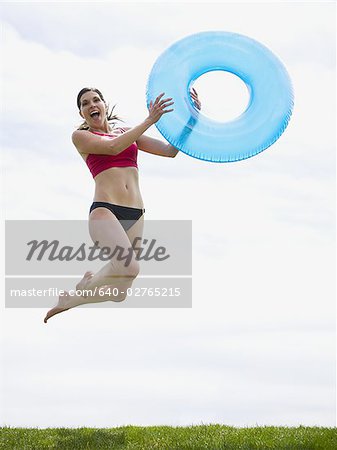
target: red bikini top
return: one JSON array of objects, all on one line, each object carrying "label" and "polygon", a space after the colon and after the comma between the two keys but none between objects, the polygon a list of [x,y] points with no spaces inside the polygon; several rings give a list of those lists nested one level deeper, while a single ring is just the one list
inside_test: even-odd
[{"label": "red bikini top", "polygon": [[[117,155],[89,154],[86,159],[86,163],[89,168],[94,179],[99,173],[112,167],[127,167],[132,166],[138,168],[137,161],[138,148],[136,142],[134,142],[127,148],[118,154]],[[94,134],[103,136],[107,136],[113,139],[118,136],[112,136],[108,134],[90,131]],[[119,128],[124,132],[127,130]]]}]

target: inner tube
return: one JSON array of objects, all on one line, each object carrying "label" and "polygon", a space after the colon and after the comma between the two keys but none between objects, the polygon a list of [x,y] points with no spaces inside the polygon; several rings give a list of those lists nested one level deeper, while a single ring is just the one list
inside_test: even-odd
[{"label": "inner tube", "polygon": [[[210,162],[233,162],[249,158],[268,148],[281,136],[288,124],[293,110],[293,90],[290,78],[282,62],[266,47],[255,40],[243,35],[224,31],[207,31],[188,36],[176,42],[164,51],[155,62],[148,78],[146,90],[146,101],[148,106],[161,92],[165,92],[165,97],[172,97],[174,101],[174,111],[163,115],[156,124],[157,129],[169,143],[187,155]],[[250,97],[246,110],[233,120],[225,122],[217,121],[207,117],[195,108],[189,93],[191,87],[197,78],[206,73],[215,70],[227,71],[237,76],[246,84]]]}]

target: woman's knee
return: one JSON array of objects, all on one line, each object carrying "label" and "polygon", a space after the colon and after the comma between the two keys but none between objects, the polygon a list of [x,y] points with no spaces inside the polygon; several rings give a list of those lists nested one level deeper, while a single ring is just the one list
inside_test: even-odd
[{"label": "woman's knee", "polygon": [[110,260],[111,265],[112,264],[114,271],[118,273],[119,275],[128,277],[129,278],[136,278],[138,275],[140,271],[140,266],[138,261],[134,258],[133,257],[131,261],[120,261]]}]

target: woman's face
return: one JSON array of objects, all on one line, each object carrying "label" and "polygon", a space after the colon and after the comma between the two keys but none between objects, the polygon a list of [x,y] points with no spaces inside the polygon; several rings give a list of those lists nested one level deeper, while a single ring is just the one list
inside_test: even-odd
[{"label": "woman's face", "polygon": [[106,119],[107,108],[105,102],[100,98],[99,94],[93,91],[88,91],[83,94],[80,99],[80,115],[82,116],[89,126],[94,128],[104,124]]}]

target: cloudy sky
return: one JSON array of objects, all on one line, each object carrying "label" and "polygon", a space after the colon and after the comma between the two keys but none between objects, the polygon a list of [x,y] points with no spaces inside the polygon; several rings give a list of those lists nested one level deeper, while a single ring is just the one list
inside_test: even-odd
[{"label": "cloudy sky", "polygon": [[[272,50],[285,64],[294,85],[295,109],[287,130],[273,146],[251,159],[231,164],[206,163],[180,153],[174,160],[139,153],[140,181],[147,219],[192,219],[193,229],[193,308],[185,309],[76,308],[43,323],[47,308],[25,309],[4,308],[1,312],[2,362],[0,425],[35,427],[76,426],[107,427],[128,424],[148,425],[157,424],[180,425],[218,423],[239,426],[270,425],[335,425],[335,255],[335,4],[331,2],[161,3],[69,2],[2,2],[1,7],[1,40],[3,59],[1,70],[2,124],[2,209],[7,220],[86,220],[94,189],[91,175],[71,143],[71,134],[80,121],[76,107],[76,94],[83,86],[96,85],[131,127],[146,118],[145,90],[147,77],[157,57],[175,41],[193,33],[210,30],[232,31],[254,38]],[[242,84],[218,75],[215,80],[200,79],[198,90],[205,111],[211,116],[228,118],[241,112],[246,100]],[[146,134],[161,137],[154,126]]]}]

